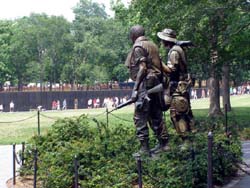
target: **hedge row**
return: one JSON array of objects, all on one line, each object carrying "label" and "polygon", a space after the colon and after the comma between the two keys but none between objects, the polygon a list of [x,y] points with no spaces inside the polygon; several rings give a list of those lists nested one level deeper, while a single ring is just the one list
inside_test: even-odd
[{"label": "hedge row", "polygon": [[[95,127],[89,125],[92,120],[85,116],[81,116],[77,118],[67,119],[63,119],[56,121],[46,135],[33,137],[30,141],[25,153],[25,164],[20,170],[21,176],[25,175],[32,174],[34,149],[37,148],[38,152],[38,177],[43,188],[69,188],[73,187],[74,172],[74,166],[73,162],[76,155],[79,160],[79,180],[82,187],[87,188],[106,188],[110,187],[115,188],[119,188],[134,187],[137,183],[138,179],[136,162],[132,155],[139,147],[135,134],[134,127],[128,124],[117,124],[113,121],[111,127],[107,127],[104,123],[96,121]],[[207,171],[207,135],[208,131],[211,127],[209,122],[198,123],[199,132],[190,136],[190,149],[181,151],[179,146],[182,142],[174,130],[170,128],[170,144],[171,150],[162,154],[156,159],[145,157],[142,160],[143,172],[143,184],[144,188],[163,188],[167,187],[176,188],[189,188],[193,187],[198,188],[206,187]],[[231,137],[225,136],[222,123],[218,123],[214,131],[213,165],[214,179],[215,184],[223,184],[226,178],[234,175],[237,170],[236,166],[241,159],[241,146],[237,135],[233,133]],[[151,136],[151,144],[152,148],[156,142],[153,136]]]}]

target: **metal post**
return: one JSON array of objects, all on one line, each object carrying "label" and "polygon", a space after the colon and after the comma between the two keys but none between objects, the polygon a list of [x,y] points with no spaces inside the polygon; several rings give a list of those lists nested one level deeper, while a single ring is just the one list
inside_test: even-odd
[{"label": "metal post", "polygon": [[227,110],[227,104],[225,104],[225,132],[227,136],[228,130],[228,123]]},{"label": "metal post", "polygon": [[74,166],[75,178],[74,181],[75,179],[74,184],[74,188],[78,188],[78,162],[76,154],[74,160]]},{"label": "metal post", "polygon": [[213,188],[213,183],[212,179],[213,177],[212,173],[213,173],[212,155],[213,139],[213,135],[211,131],[208,134],[208,162],[207,177],[207,188]]},{"label": "metal post", "polygon": [[142,180],[142,164],[141,157],[139,153],[137,153],[133,155],[135,158],[137,163],[138,175],[138,187],[141,188],[142,188],[142,183],[143,185]]},{"label": "metal post", "polygon": [[40,112],[39,108],[37,112],[38,124],[38,134],[40,137]]},{"label": "metal post", "polygon": [[22,155],[21,160],[21,164],[23,167],[24,163],[24,156],[25,146],[25,142],[22,142],[22,153],[21,157]]},{"label": "metal post", "polygon": [[13,144],[13,185],[17,184],[16,183],[16,160],[15,162],[16,158],[16,144]]},{"label": "metal post", "polygon": [[108,113],[109,115],[108,108],[107,106],[106,109],[106,118],[107,128],[109,123],[109,118]]},{"label": "metal post", "polygon": [[33,184],[34,182],[33,187],[36,188],[37,180],[37,149],[35,149],[34,154],[34,179]]}]

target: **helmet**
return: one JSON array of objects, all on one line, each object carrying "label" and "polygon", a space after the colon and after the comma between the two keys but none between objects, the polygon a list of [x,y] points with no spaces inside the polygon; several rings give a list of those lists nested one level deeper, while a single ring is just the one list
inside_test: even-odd
[{"label": "helmet", "polygon": [[141,36],[144,36],[145,34],[145,28],[144,30],[143,26],[139,25],[134,25],[136,26],[131,27],[129,35],[130,37],[130,39],[134,40]]}]

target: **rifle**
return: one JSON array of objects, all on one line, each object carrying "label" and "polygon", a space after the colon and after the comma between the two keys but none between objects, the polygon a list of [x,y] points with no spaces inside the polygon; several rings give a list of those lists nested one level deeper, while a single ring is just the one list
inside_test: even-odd
[{"label": "rifle", "polygon": [[190,41],[177,41],[176,44],[182,47],[195,47],[195,45]]},{"label": "rifle", "polygon": [[[149,101],[150,99],[148,96],[149,94],[158,93],[163,91],[163,84],[161,84],[163,83],[159,84],[152,88],[146,91],[146,96],[145,99]],[[137,102],[131,99],[129,99],[129,100],[124,103],[123,103],[119,105],[115,108],[108,112],[109,113],[113,112],[114,111],[122,108],[135,102]],[[144,94],[145,94],[145,93],[141,93]]]}]

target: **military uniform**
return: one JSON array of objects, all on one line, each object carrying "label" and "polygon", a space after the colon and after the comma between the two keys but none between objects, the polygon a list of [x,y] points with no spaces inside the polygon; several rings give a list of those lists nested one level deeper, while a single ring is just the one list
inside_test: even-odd
[{"label": "military uniform", "polygon": [[[141,143],[143,150],[148,150],[149,136],[149,129],[147,124],[148,122],[157,138],[159,142],[159,147],[166,146],[168,141],[168,135],[164,120],[162,111],[160,107],[160,93],[151,94],[147,96],[146,90],[150,89],[157,85],[161,82],[161,61],[159,56],[159,52],[157,47],[154,43],[150,41],[144,36],[141,36],[135,40],[133,47],[127,58],[126,63],[129,69],[131,79],[135,80],[135,85],[134,90],[138,91],[138,97],[135,103],[134,121],[136,128],[136,134]],[[143,63],[144,67],[142,71],[140,71],[140,67]]]},{"label": "military uniform", "polygon": [[171,100],[170,113],[171,119],[175,126],[177,133],[184,135],[188,132],[194,129],[193,113],[192,112],[190,102],[189,89],[191,85],[191,79],[187,72],[187,67],[185,54],[183,50],[180,46],[175,45],[169,52],[168,57],[168,66],[176,68],[174,70],[170,75],[170,96],[172,96]]},{"label": "military uniform", "polygon": [[164,97],[168,100],[164,102],[170,105],[170,113],[171,119],[173,123],[178,134],[182,135],[182,138],[186,138],[189,131],[194,131],[194,121],[193,114],[191,108],[190,101],[189,90],[192,84],[192,81],[187,71],[187,64],[186,55],[184,49],[180,46],[175,38],[176,36],[174,31],[170,29],[166,29],[158,33],[158,37],[168,42],[172,43],[171,49],[168,51],[167,65],[171,71],[169,75],[169,92],[166,92],[167,97]]}]

